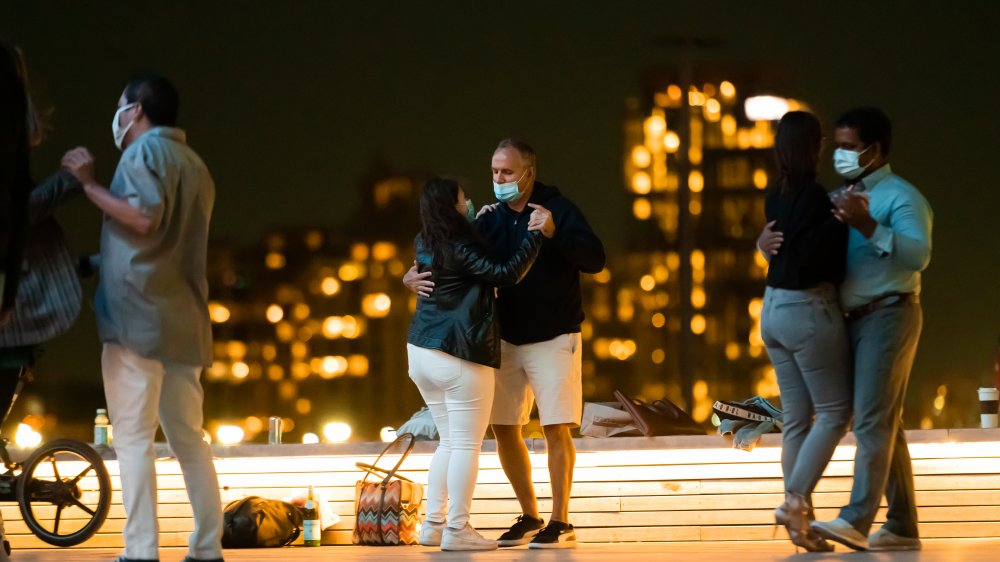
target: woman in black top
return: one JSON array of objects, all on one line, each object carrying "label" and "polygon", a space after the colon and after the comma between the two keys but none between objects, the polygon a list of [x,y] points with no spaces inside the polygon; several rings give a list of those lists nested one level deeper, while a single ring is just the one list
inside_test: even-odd
[{"label": "woman in black top", "polygon": [[785,487],[785,501],[776,511],[776,522],[785,526],[793,543],[812,551],[830,551],[833,547],[812,531],[809,522],[812,518],[811,495],[847,427],[851,412],[850,357],[848,338],[839,304],[836,285],[845,277],[847,228],[832,215],[833,206],[825,190],[816,180],[822,134],[819,120],[809,112],[788,112],[779,122],[775,143],[778,177],[766,196],[765,213],[770,226],[784,234],[784,242],[777,253],[771,256],[761,321],[762,336],[779,383],[783,413],[782,465]]},{"label": "woman in black top", "polygon": [[14,301],[22,268],[22,257],[28,221],[28,200],[32,185],[29,169],[29,153],[31,144],[41,139],[37,116],[28,95],[27,72],[21,52],[17,47],[0,37],[0,325],[6,323],[13,312]]},{"label": "woman in black top", "polygon": [[495,309],[495,286],[516,285],[528,271],[541,249],[542,235],[533,227],[516,252],[506,262],[497,262],[491,259],[471,224],[474,217],[472,206],[457,181],[435,177],[425,184],[420,199],[422,230],[416,241],[416,260],[420,272],[431,271],[435,290],[427,297],[420,297],[409,331],[407,348],[410,374],[432,414],[440,435],[440,441],[430,466],[428,480],[427,519],[421,531],[420,544],[450,550],[491,550],[497,548],[497,541],[484,539],[468,522],[482,439],[489,422],[494,392],[494,369],[500,365],[500,344]]}]

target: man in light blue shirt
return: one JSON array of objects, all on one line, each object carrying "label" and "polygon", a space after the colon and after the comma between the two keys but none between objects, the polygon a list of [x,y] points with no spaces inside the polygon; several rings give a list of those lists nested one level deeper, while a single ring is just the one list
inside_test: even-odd
[{"label": "man in light blue shirt", "polygon": [[99,333],[103,344],[102,369],[109,414],[114,428],[114,446],[120,468],[126,520],[124,530],[125,552],[117,562],[158,561],[157,490],[153,448],[157,425],[161,427],[181,467],[194,516],[194,530],[190,537],[186,562],[221,562],[222,509],[217,477],[210,448],[203,438],[203,393],[199,377],[211,360],[211,331],[207,308],[206,258],[209,226],[215,193],[213,180],[201,158],[187,145],[184,131],[176,127],[179,98],[173,84],[158,75],[131,78],[120,98],[112,127],[116,144],[123,152],[109,190],[94,180],[93,159],[85,148],[74,149],[64,157],[63,165],[80,180],[87,198],[105,214],[101,238],[100,281],[96,302]]},{"label": "man in light blue shirt", "polygon": [[[848,185],[833,195],[836,216],[850,226],[846,278],[839,291],[847,319],[854,358],[854,432],[857,443],[851,500],[834,521],[813,523],[820,535],[858,550],[917,550],[920,546],[912,467],[902,423],[902,408],[923,321],[919,300],[921,273],[930,262],[932,211],[927,201],[914,186],[894,174],[888,162],[892,124],[882,111],[868,107],[848,111],[837,120],[834,162],[837,171],[847,179]],[[888,502],[887,520],[880,530],[868,536],[884,494]]]}]

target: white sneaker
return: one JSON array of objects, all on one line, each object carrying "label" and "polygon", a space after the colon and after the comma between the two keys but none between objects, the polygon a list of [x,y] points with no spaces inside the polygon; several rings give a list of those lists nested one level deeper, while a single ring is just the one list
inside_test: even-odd
[{"label": "white sneaker", "polygon": [[869,546],[869,550],[876,551],[902,551],[919,550],[923,547],[919,538],[904,537],[893,533],[883,527],[873,534],[868,537]]},{"label": "white sneaker", "polygon": [[447,551],[467,551],[496,550],[499,544],[494,540],[487,539],[481,536],[468,522],[463,528],[457,530],[450,527],[444,529],[441,541],[441,549]]},{"label": "white sneaker", "polygon": [[810,522],[813,529],[823,538],[837,542],[855,550],[863,551],[869,548],[868,538],[855,529],[850,523],[838,517],[831,521],[826,522],[816,521]]},{"label": "white sneaker", "polygon": [[443,531],[446,525],[444,522],[440,522],[424,521],[421,526],[421,530],[418,542],[423,546],[440,546],[441,544]]}]

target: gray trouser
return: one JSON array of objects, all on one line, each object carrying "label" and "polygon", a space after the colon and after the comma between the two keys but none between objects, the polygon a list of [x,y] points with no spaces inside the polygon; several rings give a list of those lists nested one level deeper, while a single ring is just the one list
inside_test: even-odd
[{"label": "gray trouser", "polygon": [[838,443],[845,433],[851,414],[850,352],[846,328],[838,303],[836,290],[832,285],[825,284],[806,290],[787,290],[768,287],[765,293],[761,322],[761,333],[776,374],[781,394],[783,429],[782,455],[781,459],[786,491],[809,497],[823,473]]},{"label": "gray trouser", "polygon": [[854,432],[858,443],[854,464],[854,481],[849,504],[841,510],[840,517],[850,523],[862,534],[868,535],[884,494],[888,502],[886,529],[900,536],[916,538],[918,533],[912,466],[902,424],[902,410],[910,373],[922,327],[922,310],[919,304],[911,302],[885,308],[849,323],[848,327],[854,354],[854,405],[855,413]]}]

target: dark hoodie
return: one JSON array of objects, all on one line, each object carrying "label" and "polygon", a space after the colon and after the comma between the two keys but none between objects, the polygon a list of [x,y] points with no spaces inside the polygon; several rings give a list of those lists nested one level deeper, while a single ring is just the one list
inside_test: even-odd
[{"label": "dark hoodie", "polygon": [[[543,206],[551,212],[555,226],[554,238],[546,240],[534,265],[519,284],[498,289],[497,307],[502,340],[518,345],[547,341],[564,334],[579,332],[584,318],[579,272],[597,273],[605,267],[605,254],[603,244],[593,231],[581,211],[555,187],[535,182],[529,202]],[[521,213],[513,211],[507,204],[500,204],[495,211],[485,214],[476,221],[476,225],[489,245],[493,259],[504,262],[517,250],[526,234],[530,214],[534,209],[527,205]]]}]

